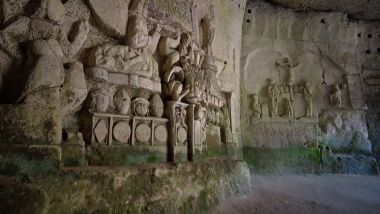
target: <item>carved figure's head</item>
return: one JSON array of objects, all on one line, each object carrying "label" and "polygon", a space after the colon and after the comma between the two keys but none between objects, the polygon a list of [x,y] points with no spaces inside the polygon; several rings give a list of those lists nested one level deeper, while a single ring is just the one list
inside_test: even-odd
[{"label": "carved figure's head", "polygon": [[147,99],[140,97],[138,97],[132,101],[133,111],[135,115],[140,116],[147,116],[147,115],[149,111],[149,101]]}]

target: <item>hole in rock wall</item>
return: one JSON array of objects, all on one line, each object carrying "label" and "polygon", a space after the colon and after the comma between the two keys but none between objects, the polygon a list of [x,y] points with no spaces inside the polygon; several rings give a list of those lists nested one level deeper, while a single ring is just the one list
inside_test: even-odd
[{"label": "hole in rock wall", "polygon": [[371,50],[369,49],[368,49],[364,52],[367,54],[371,54]]},{"label": "hole in rock wall", "polygon": [[377,53],[379,53],[380,55],[380,48],[377,48]]},{"label": "hole in rock wall", "polygon": [[372,34],[368,34],[367,38],[368,36],[368,38],[372,38]]},{"label": "hole in rock wall", "polygon": [[361,33],[358,33],[357,36],[358,37],[360,38],[361,37]]},{"label": "hole in rock wall", "polygon": [[250,19],[247,19],[246,22],[249,23],[250,23]]},{"label": "hole in rock wall", "polygon": [[251,9],[248,9],[248,13],[251,14],[252,13]]},{"label": "hole in rock wall", "polygon": [[63,141],[67,141],[68,139],[68,133],[64,130],[62,130],[62,139]]},{"label": "hole in rock wall", "polygon": [[321,22],[323,24],[327,23],[326,22],[326,20],[325,19],[321,19],[320,23]]}]

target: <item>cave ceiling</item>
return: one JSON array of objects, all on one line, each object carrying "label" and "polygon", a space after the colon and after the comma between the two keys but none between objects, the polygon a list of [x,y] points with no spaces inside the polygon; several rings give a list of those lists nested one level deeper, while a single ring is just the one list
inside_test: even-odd
[{"label": "cave ceiling", "polygon": [[[348,14],[349,17],[357,19],[376,20],[380,20],[380,0],[333,0],[335,1],[327,0],[267,0],[267,2],[275,3],[285,7],[301,10],[334,11],[339,11]],[[256,0],[249,0],[254,1]]]}]

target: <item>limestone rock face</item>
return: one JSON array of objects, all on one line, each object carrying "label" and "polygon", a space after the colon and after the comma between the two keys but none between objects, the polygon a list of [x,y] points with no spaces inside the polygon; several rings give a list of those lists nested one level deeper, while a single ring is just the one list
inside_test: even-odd
[{"label": "limestone rock face", "polygon": [[70,113],[75,110],[78,110],[85,99],[86,99],[88,92],[82,63],[77,62],[69,64],[69,68],[65,73],[65,80],[61,92],[61,111],[62,117]]},{"label": "limestone rock face", "polygon": [[24,92],[24,96],[27,96],[32,93],[38,92],[39,90],[59,87],[63,84],[64,80],[64,69],[61,61],[60,61],[63,54],[56,40],[39,40],[33,43],[32,50],[33,54],[37,59],[34,67],[30,75]]},{"label": "limestone rock face", "polygon": [[342,150],[349,151],[353,150],[367,153],[371,153],[372,151],[371,143],[368,139],[368,132],[365,117],[365,113],[362,111],[353,111],[341,109],[329,109],[324,111],[320,116],[319,124],[325,134],[325,143],[330,146],[331,146],[333,150]]},{"label": "limestone rock face", "polygon": [[128,18],[128,12],[129,4],[130,0],[115,0],[111,1],[97,0],[87,0],[93,12],[96,21],[104,30],[106,32],[114,36],[120,37],[125,35],[126,33]]},{"label": "limestone rock face", "polygon": [[65,15],[65,10],[64,6],[61,1],[62,0],[48,0],[46,4],[46,16],[52,21],[59,24],[63,24],[63,21],[66,14]]}]

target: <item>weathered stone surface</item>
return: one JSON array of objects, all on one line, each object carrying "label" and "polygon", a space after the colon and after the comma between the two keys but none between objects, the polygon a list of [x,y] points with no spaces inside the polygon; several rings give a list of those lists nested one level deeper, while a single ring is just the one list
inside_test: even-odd
[{"label": "weathered stone surface", "polygon": [[323,172],[328,173],[351,174],[364,174],[375,175],[379,174],[379,167],[378,163],[375,158],[369,157],[364,155],[334,154],[327,154],[322,156],[323,168]]},{"label": "weathered stone surface", "polygon": [[62,117],[74,111],[78,111],[86,98],[88,94],[87,86],[82,64],[78,62],[69,65],[69,69],[66,70],[65,74],[65,78],[61,92],[61,111]]},{"label": "weathered stone surface", "polygon": [[318,140],[318,131],[317,124],[312,122],[287,122],[283,122],[271,123],[253,123],[249,126],[253,136],[245,145],[250,147],[263,148],[285,148],[291,146],[301,145],[306,144],[316,144]]},{"label": "weathered stone surface", "polygon": [[127,26],[128,18],[128,11],[130,0],[116,0],[112,1],[94,0],[87,0],[93,12],[95,19],[99,25],[103,28],[105,32],[111,34],[112,36],[116,36],[121,37],[125,35]]},{"label": "weathered stone surface", "polygon": [[338,150],[355,151],[367,153],[372,153],[372,148],[371,143],[368,139],[368,132],[366,122],[365,113],[362,111],[355,111],[339,109],[328,109],[321,114],[320,118],[319,123],[325,135],[323,142],[331,147],[333,151]]},{"label": "weathered stone surface", "polygon": [[0,199],[3,203],[0,203],[0,208],[3,212],[19,214],[24,213],[40,213],[45,214],[47,213],[49,200],[47,194],[43,191],[37,188],[28,186],[20,182],[17,182],[9,178],[0,175]]},{"label": "weathered stone surface", "polygon": [[[67,168],[56,175],[48,176],[43,179],[31,178],[31,184],[46,192],[49,199],[49,208],[48,212],[63,213],[80,211],[93,212],[100,209],[104,212],[137,213],[196,213],[209,211],[217,204],[229,197],[246,193],[249,189],[250,181],[249,173],[246,163],[224,159],[216,159],[214,160],[195,164],[159,165],[153,165],[145,167],[120,167],[114,168],[102,167],[80,168]],[[82,200],[82,192],[86,192],[86,199]],[[61,182],[55,182],[58,177]],[[75,181],[71,180],[75,176]]]}]

